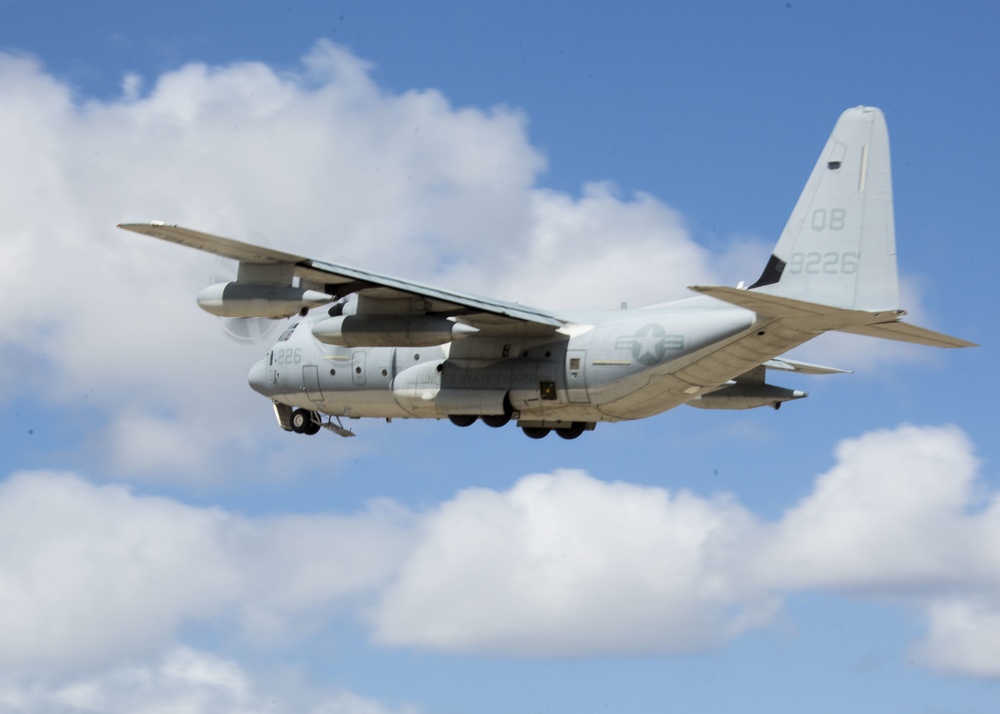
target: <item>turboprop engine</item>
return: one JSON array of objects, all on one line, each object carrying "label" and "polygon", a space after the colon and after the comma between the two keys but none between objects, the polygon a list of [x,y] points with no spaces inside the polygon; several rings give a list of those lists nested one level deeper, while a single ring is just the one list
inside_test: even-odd
[{"label": "turboprop engine", "polygon": [[312,332],[318,341],[328,344],[350,347],[418,347],[440,345],[477,333],[478,328],[444,318],[422,315],[336,315],[313,325]]},{"label": "turboprop engine", "polygon": [[197,303],[202,309],[217,316],[239,318],[259,317],[276,319],[290,317],[306,309],[320,306],[331,302],[335,297],[320,291],[296,287],[234,282],[214,284],[198,292]]}]

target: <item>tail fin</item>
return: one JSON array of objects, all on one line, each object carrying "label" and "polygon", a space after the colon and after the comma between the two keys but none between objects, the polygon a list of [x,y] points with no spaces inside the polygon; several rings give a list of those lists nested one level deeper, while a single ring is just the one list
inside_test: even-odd
[{"label": "tail fin", "polygon": [[878,108],[858,107],[846,110],[840,117],[817,162],[762,275],[751,288],[768,294],[848,309],[873,310],[894,310],[899,308],[899,298],[888,134],[884,116]]}]

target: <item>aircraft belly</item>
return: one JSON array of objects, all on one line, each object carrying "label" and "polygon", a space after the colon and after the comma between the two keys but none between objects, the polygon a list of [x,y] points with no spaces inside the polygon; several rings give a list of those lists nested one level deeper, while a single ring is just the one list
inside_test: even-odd
[{"label": "aircraft belly", "polygon": [[386,418],[408,418],[414,416],[401,407],[387,390],[362,390],[329,398],[322,403],[314,406],[320,411],[327,414],[355,418],[363,417]]},{"label": "aircraft belly", "polygon": [[539,408],[531,408],[519,410],[516,415],[519,421],[556,423],[554,422],[584,422],[617,421],[619,419],[609,418],[596,408],[588,405],[565,404],[560,406]]},{"label": "aircraft belly", "polygon": [[325,393],[323,400],[314,400],[304,392],[296,392],[285,394],[276,394],[271,397],[281,403],[294,407],[336,416],[390,418],[404,418],[413,416],[397,404],[390,392],[383,390],[367,389],[333,394]]}]

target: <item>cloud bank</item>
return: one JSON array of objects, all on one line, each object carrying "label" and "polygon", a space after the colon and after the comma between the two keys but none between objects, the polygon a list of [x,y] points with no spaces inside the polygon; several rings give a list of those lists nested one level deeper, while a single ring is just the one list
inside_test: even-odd
[{"label": "cloud bank", "polygon": [[203,623],[236,629],[243,640],[279,641],[289,633],[304,634],[326,621],[331,613],[388,579],[407,551],[408,515],[390,504],[374,504],[369,511],[353,515],[294,515],[252,519],[220,509],[189,506],[169,498],[137,495],[119,485],[97,486],[69,474],[35,472],[12,475],[0,485],[0,604],[0,668],[6,671],[81,670],[109,664],[125,657],[144,656],[167,645],[185,623]]},{"label": "cloud bank", "polygon": [[74,475],[39,473],[15,474],[0,487],[0,602],[0,665],[9,670],[72,672],[152,654],[169,645],[185,625],[212,623],[232,637],[264,646],[318,634],[347,612],[367,623],[374,641],[383,645],[532,657],[676,654],[721,647],[748,630],[769,627],[786,599],[813,590],[898,604],[923,614],[928,631],[909,653],[923,666],[973,676],[1000,679],[1000,493],[984,490],[970,443],[956,428],[902,426],[844,441],[836,448],[836,465],[815,480],[812,492],[775,520],[763,519],[724,493],[711,496],[598,479],[579,470],[527,475],[508,490],[467,489],[435,507],[416,513],[385,501],[358,513],[256,518],[134,493],[120,486],[92,484]]}]

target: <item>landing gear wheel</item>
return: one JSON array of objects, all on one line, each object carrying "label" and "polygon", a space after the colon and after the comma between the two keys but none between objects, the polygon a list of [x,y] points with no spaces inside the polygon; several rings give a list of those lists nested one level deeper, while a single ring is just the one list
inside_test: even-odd
[{"label": "landing gear wheel", "polygon": [[557,434],[564,439],[570,440],[575,439],[581,435],[585,431],[585,426],[583,422],[574,422],[568,427],[555,429]]},{"label": "landing gear wheel", "polygon": [[511,416],[507,414],[502,414],[500,415],[485,415],[481,417],[482,421],[490,427],[499,428],[509,423]]},{"label": "landing gear wheel", "polygon": [[292,431],[296,433],[310,435],[318,433],[320,426],[319,420],[313,412],[301,408],[293,411],[290,420]]},{"label": "landing gear wheel", "polygon": [[525,435],[533,439],[539,439],[543,438],[549,434],[550,429],[546,427],[534,427],[526,426],[521,428]]},{"label": "landing gear wheel", "polygon": [[478,418],[476,415],[449,415],[449,420],[458,427],[467,427],[473,424]]},{"label": "landing gear wheel", "polygon": [[508,394],[505,395],[503,402],[503,413],[499,415],[484,415],[480,417],[483,422],[491,427],[497,428],[505,426],[512,418],[514,411]]}]

